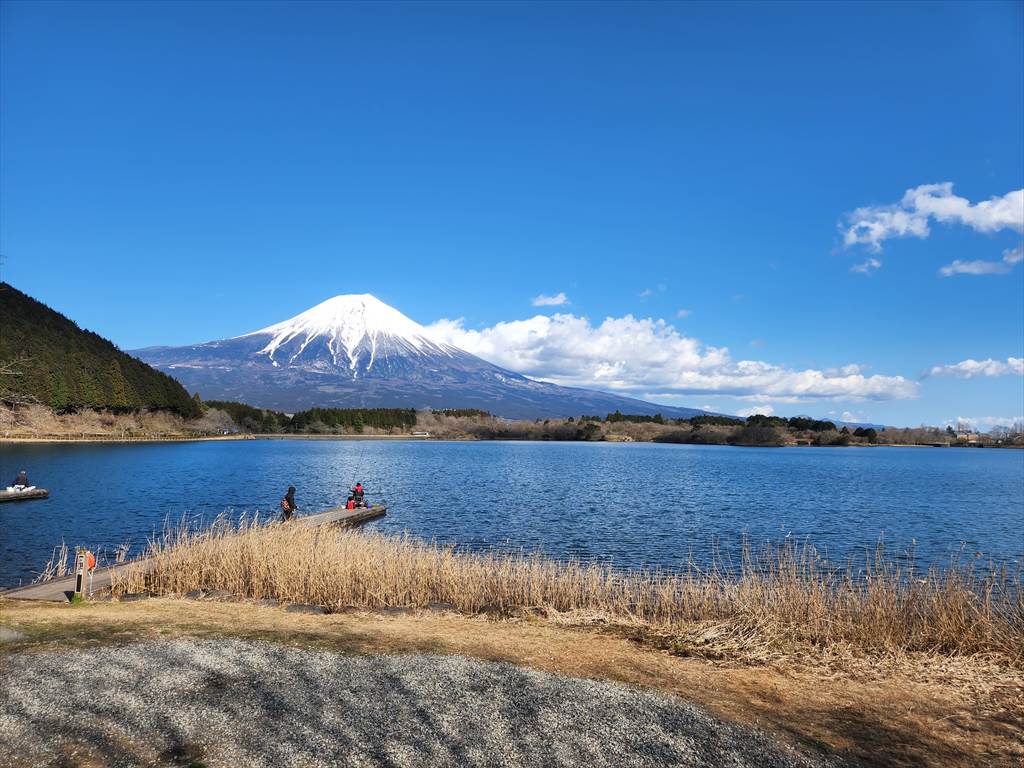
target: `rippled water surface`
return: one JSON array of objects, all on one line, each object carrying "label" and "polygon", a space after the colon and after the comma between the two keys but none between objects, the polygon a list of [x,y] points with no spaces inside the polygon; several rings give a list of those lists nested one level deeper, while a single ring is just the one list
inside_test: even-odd
[{"label": "rippled water surface", "polygon": [[732,554],[745,533],[755,542],[807,536],[834,559],[874,545],[882,534],[893,551],[905,551],[914,541],[917,561],[942,564],[960,550],[1012,561],[1024,556],[1024,450],[877,448],[801,448],[771,449],[641,444],[480,442],[377,442],[284,440],[130,445],[0,445],[0,480],[8,483],[19,469],[27,469],[32,481],[52,491],[49,500],[0,504],[0,585],[29,581],[61,541],[109,549],[128,540],[138,548],[169,519],[210,518],[224,511],[274,513],[287,485],[295,484],[301,512],[317,512],[342,502],[348,487],[359,479],[368,487],[370,500],[387,502],[390,514],[370,527],[474,547],[542,549],[553,556],[606,559],[625,567],[648,565],[679,567],[692,555],[704,561],[717,539],[723,552]]}]

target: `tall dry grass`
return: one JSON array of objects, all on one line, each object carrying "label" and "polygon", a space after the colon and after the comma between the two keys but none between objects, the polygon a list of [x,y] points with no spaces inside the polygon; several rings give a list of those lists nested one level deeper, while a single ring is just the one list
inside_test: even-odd
[{"label": "tall dry grass", "polygon": [[1015,666],[1024,665],[1024,597],[1020,573],[994,567],[956,566],[919,573],[886,556],[881,547],[837,572],[811,546],[789,543],[756,551],[746,545],[742,562],[734,569],[724,567],[721,560],[705,571],[693,565],[680,574],[648,571],[622,572],[601,564],[557,561],[541,555],[463,552],[411,538],[291,525],[263,525],[251,520],[234,525],[223,522],[201,531],[174,530],[150,544],[150,563],[129,568],[115,584],[115,591],[181,595],[195,589],[223,589],[243,598],[269,598],[341,608],[423,607],[431,603],[448,603],[467,613],[491,610],[508,613],[527,608],[600,615],[603,619],[704,640],[734,638],[743,647],[777,655],[808,646],[864,653],[900,653],[920,651],[953,655],[996,654]]}]

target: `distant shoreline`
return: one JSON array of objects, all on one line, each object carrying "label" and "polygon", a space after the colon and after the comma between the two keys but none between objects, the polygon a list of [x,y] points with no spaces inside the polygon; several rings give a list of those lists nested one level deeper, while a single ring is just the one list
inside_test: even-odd
[{"label": "distant shoreline", "polygon": [[9,437],[0,437],[0,444],[15,443],[120,443],[128,444],[143,443],[160,443],[220,441],[225,442],[256,440],[341,440],[366,441],[370,440],[397,441],[422,441],[435,439],[421,436],[405,435],[341,435],[273,434],[246,434],[242,435],[159,436],[127,437],[92,435],[83,437],[52,435],[27,437],[23,436]]},{"label": "distant shoreline", "polygon": [[[0,437],[0,444],[49,444],[72,443],[113,444],[174,443],[189,442],[228,442],[290,440],[331,441],[395,441],[440,442],[511,442],[575,443],[580,442],[653,444],[659,441],[647,440],[635,440],[631,441],[611,440],[582,441],[576,440],[527,440],[512,438],[491,438],[402,435],[312,434],[267,434],[224,435],[123,437],[98,435],[80,436],[61,436],[57,435]],[[901,443],[853,443],[843,446],[823,446],[788,443],[784,445],[761,445],[721,444],[730,447],[816,448],[829,447],[858,448],[949,448],[1024,449],[1024,445],[991,445],[979,446],[951,444],[942,446],[936,445]],[[660,443],[670,445],[675,443]]]}]

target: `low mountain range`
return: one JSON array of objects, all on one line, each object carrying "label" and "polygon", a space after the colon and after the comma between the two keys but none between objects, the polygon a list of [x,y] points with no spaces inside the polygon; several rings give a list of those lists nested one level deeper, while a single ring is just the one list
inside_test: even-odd
[{"label": "low mountain range", "polygon": [[369,294],[338,295],[290,319],[238,337],[179,347],[153,347],[135,350],[130,353],[179,380],[186,387],[206,399],[231,400],[290,413],[314,407],[351,407],[476,408],[509,418],[532,418],[602,415],[616,411],[633,414],[685,418],[706,413],[697,409],[667,406],[593,390],[567,387],[535,380],[497,366],[456,347],[433,338],[426,328]]}]

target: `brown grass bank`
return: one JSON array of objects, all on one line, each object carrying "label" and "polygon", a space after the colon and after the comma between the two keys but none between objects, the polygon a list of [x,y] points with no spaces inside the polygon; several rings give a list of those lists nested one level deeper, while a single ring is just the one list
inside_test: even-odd
[{"label": "brown grass bank", "polygon": [[[698,702],[737,722],[755,725],[814,751],[832,753],[870,766],[1014,766],[1024,761],[1024,747],[1018,738],[1024,725],[1024,686],[1020,675],[980,657],[940,660],[928,657],[875,667],[876,674],[841,675],[820,666],[792,667],[754,666],[675,655],[648,647],[600,624],[570,627],[533,617],[496,621],[449,612],[426,611],[394,614],[364,611],[325,615],[298,614],[249,602],[215,602],[167,599],[77,605],[0,600],[0,622],[25,634],[20,642],[0,644],[0,665],[4,651],[42,654],[69,648],[89,648],[181,637],[212,638],[235,637],[352,654],[427,653],[455,654],[511,663],[572,676],[613,680],[665,691]],[[75,764],[101,767],[105,762],[79,760]],[[117,652],[112,652],[110,664],[117,665]]]},{"label": "brown grass bank", "polygon": [[677,654],[713,657],[723,655],[755,662],[812,657],[896,657],[914,652],[955,656],[986,655],[1006,667],[1024,668],[1024,597],[1020,572],[970,566],[916,573],[887,558],[881,548],[837,571],[810,546],[788,545],[755,552],[748,547],[738,570],[690,568],[684,573],[622,572],[603,565],[556,561],[542,556],[467,553],[409,538],[242,521],[238,527],[223,523],[205,531],[174,531],[151,545],[152,569],[129,568],[114,591],[180,595],[196,589],[224,589],[240,597],[319,604],[335,611],[354,608],[424,607],[434,603],[449,604],[460,612],[505,615],[527,612],[589,617],[628,628]]}]

